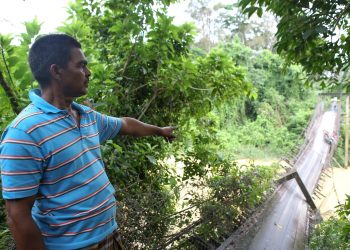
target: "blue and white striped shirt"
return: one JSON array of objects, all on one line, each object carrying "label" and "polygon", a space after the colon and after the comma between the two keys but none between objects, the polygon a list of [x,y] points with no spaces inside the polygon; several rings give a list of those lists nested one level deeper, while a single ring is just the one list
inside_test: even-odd
[{"label": "blue and white striped shirt", "polygon": [[31,102],[6,129],[2,135],[0,147],[0,159],[3,199],[10,199],[22,198],[36,195],[36,200],[32,211],[32,215],[42,233],[46,249],[75,249],[85,247],[100,241],[117,228],[115,217],[116,208],[114,195],[115,191],[106,174],[101,156],[100,144],[117,135],[121,127],[120,119],[101,114],[85,106],[75,103],[71,104],[80,114],[80,127],[66,110],[61,110],[45,101],[40,95],[40,90],[32,90],[29,95]]}]

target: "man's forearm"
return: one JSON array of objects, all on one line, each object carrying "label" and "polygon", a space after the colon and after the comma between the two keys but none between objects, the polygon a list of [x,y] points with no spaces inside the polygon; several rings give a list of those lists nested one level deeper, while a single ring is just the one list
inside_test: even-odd
[{"label": "man's forearm", "polygon": [[153,136],[151,135],[161,136],[165,138],[170,142],[174,140],[176,137],[173,133],[174,129],[176,128],[171,126],[165,127],[160,127],[142,122],[133,118],[128,117],[124,117],[122,118],[121,119],[122,125],[120,130],[120,134],[125,135],[129,135],[138,137],[143,136]]},{"label": "man's forearm", "polygon": [[39,229],[34,221],[31,216],[24,216],[19,219],[14,219],[8,218],[8,224],[10,228],[10,230],[15,240],[16,244],[18,250],[44,250],[45,248],[40,230]]},{"label": "man's forearm", "polygon": [[127,117],[123,117],[122,119],[122,123],[121,134],[136,136],[148,136],[157,135],[161,136],[162,134],[162,128],[149,124],[147,124],[133,118]]}]

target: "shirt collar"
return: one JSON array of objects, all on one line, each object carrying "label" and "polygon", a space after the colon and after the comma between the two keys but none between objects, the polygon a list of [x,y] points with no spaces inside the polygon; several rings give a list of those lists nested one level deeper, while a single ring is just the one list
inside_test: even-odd
[{"label": "shirt collar", "polygon": [[[42,110],[46,113],[54,113],[67,112],[67,110],[65,109],[60,109],[49,103],[41,97],[41,90],[39,89],[34,89],[29,92],[29,97],[33,104],[38,108]],[[78,104],[74,102],[73,101],[72,106],[73,108],[77,110],[78,110],[79,113],[85,113],[84,109]]]}]

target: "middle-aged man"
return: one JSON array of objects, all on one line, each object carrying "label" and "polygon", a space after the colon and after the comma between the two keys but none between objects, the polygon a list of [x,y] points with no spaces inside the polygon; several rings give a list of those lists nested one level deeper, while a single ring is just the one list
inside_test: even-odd
[{"label": "middle-aged man", "polygon": [[30,49],[29,62],[33,75],[40,85],[40,89],[33,90],[28,94],[32,102],[11,122],[2,135],[0,147],[0,160],[3,198],[5,199],[9,226],[18,250],[27,249],[39,250],[44,249],[121,249],[115,218],[116,208],[114,193],[115,191],[106,174],[101,156],[100,144],[118,135],[147,136],[155,135],[174,140],[173,127],[159,127],[143,123],[135,119],[126,117],[116,118],[104,115],[74,102],[75,98],[86,94],[91,73],[87,66],[87,62],[79,42],[67,35],[61,34],[44,35],[36,40]]}]

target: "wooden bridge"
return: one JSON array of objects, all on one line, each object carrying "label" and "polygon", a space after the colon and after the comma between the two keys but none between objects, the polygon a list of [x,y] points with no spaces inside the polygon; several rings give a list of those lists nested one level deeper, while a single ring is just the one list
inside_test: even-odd
[{"label": "wooden bridge", "polygon": [[334,98],[329,109],[325,112],[323,102],[319,102],[317,106],[313,117],[305,134],[306,140],[289,172],[279,181],[280,184],[272,197],[266,203],[264,208],[250,219],[218,248],[219,250],[230,249],[275,250],[304,249],[307,244],[307,238],[310,218],[317,219],[318,213],[311,196],[316,186],[321,173],[324,167],[329,163],[339,136],[341,107],[340,102]]}]

